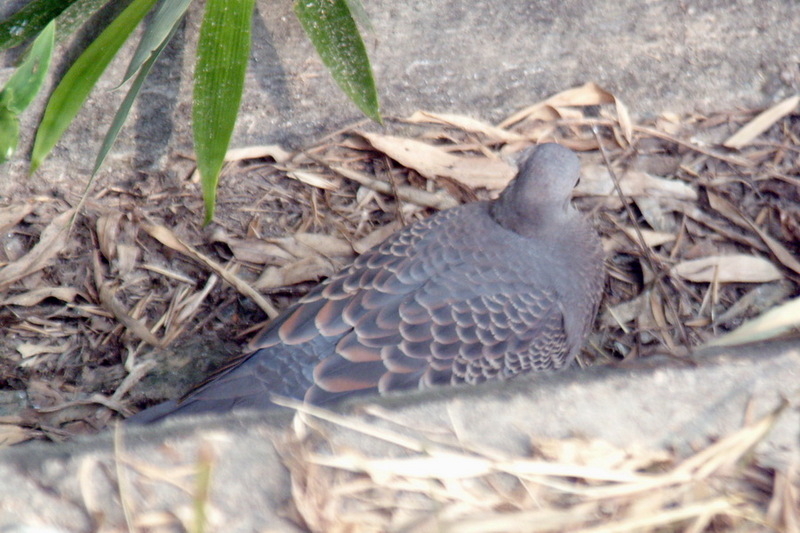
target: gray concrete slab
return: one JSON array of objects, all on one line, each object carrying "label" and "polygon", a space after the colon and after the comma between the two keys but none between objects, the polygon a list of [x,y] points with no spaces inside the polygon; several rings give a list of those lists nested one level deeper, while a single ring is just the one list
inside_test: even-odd
[{"label": "gray concrete slab", "polygon": [[[750,0],[684,2],[622,0],[579,1],[482,0],[466,2],[365,2],[376,31],[366,37],[382,99],[382,109],[387,116],[405,116],[419,109],[456,112],[494,121],[558,91],[590,81],[597,82],[620,97],[636,116],[652,116],[666,111],[681,112],[718,110],[744,106],[765,106],[800,91],[800,57],[797,44],[800,13],[793,0],[757,2]],[[259,3],[253,26],[252,57],[233,146],[280,142],[297,148],[362,117],[334,85],[294,17],[290,0]],[[118,181],[132,169],[170,174],[176,151],[191,153],[190,102],[194,56],[192,52],[202,15],[201,5],[194,5],[186,23],[155,68],[106,167],[105,178]],[[16,193],[23,186],[45,192],[53,187],[81,192],[110,118],[125,93],[117,89],[135,42],[130,42],[119,60],[113,62],[76,122],[32,181],[23,180],[28,166],[20,157],[3,169],[12,179],[0,180],[0,197]],[[29,147],[39,114],[35,110],[22,120],[22,149]],[[9,61],[0,71],[0,80],[12,75]]]},{"label": "gray concrete slab", "polygon": [[[672,450],[681,458],[742,427],[747,412],[754,419],[768,414],[786,397],[793,402],[757,450],[761,465],[784,469],[800,456],[800,343],[772,343],[745,350],[698,354],[691,363],[675,361],[643,368],[595,368],[528,377],[500,386],[451,388],[420,394],[356,402],[342,409],[352,419],[374,427],[388,429],[424,441],[434,434],[443,440],[474,449],[492,448],[495,452],[528,456],[532,437],[601,439],[623,449]],[[168,523],[191,518],[197,487],[192,469],[205,460],[212,468],[208,513],[212,529],[230,531],[295,531],[295,526],[284,518],[289,497],[287,472],[274,447],[288,434],[289,412],[267,414],[242,413],[208,418],[176,418],[163,425],[149,427],[123,426],[119,435],[109,433],[60,445],[35,443],[0,451],[0,531],[13,524],[57,526],[65,531],[95,531],[99,525],[112,530],[124,528],[123,500],[138,523],[159,518]],[[406,454],[402,449],[357,431],[329,427],[330,442],[375,457]],[[366,413],[377,406],[385,416],[378,418]]]}]

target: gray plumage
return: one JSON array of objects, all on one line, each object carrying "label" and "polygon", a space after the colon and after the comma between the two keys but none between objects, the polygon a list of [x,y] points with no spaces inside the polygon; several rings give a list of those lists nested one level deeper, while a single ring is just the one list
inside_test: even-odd
[{"label": "gray plumage", "polygon": [[253,339],[248,350],[216,375],[179,401],[165,402],[130,419],[145,424],[175,413],[219,412],[241,407],[264,408],[271,407],[270,394],[280,394],[322,405],[358,394],[428,388],[433,386],[507,379],[525,372],[562,369],[576,357],[592,325],[603,289],[603,257],[598,238],[571,203],[571,193],[579,178],[579,160],[573,152],[556,144],[544,144],[524,152],[518,175],[495,201],[473,203],[447,210],[404,228],[308,293]]}]

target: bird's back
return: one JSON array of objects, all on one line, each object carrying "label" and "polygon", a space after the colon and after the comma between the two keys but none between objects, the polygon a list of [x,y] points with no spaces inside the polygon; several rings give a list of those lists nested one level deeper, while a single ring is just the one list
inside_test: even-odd
[{"label": "bird's back", "polygon": [[596,235],[577,212],[559,220],[556,228],[541,227],[525,236],[498,223],[489,202],[478,202],[441,212],[401,230],[308,293],[253,339],[247,352],[179,402],[170,402],[139,414],[139,422],[150,422],[177,411],[184,413],[228,410],[239,407],[269,407],[271,393],[323,404],[355,395],[509,378],[523,372],[558,369],[568,364],[579,350],[595,316],[603,284],[602,253]]}]

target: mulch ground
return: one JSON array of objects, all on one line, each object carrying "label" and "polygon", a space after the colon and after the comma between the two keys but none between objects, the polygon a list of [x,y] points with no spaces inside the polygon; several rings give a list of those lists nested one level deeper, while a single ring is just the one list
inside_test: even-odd
[{"label": "mulch ground", "polygon": [[[11,444],[35,438],[63,439],[100,429],[148,404],[180,394],[232,354],[270,318],[318,282],[397,229],[436,210],[495,195],[514,174],[513,155],[533,142],[557,141],[579,152],[584,169],[575,202],[595,225],[606,249],[607,287],[597,324],[579,360],[581,366],[633,360],[659,354],[684,358],[691,350],[796,297],[800,276],[800,126],[796,97],[767,110],[736,109],[705,116],[660,116],[646,122],[631,122],[623,103],[591,83],[535,104],[495,126],[464,116],[420,112],[404,119],[389,119],[385,130],[364,123],[335,133],[301,151],[290,153],[274,145],[234,150],[222,175],[215,222],[203,228],[203,206],[191,158],[176,158],[187,179],[173,184],[151,174],[96,185],[78,210],[79,198],[39,197],[6,201],[0,210],[0,326],[4,336],[0,348],[0,438]],[[759,491],[775,480],[758,470]]]}]

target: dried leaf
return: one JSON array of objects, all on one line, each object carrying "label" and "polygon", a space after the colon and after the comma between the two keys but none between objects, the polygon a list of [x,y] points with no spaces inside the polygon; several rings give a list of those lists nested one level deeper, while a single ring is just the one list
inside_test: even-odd
[{"label": "dried leaf", "polygon": [[325,190],[338,190],[339,188],[338,184],[316,173],[296,170],[287,173],[288,176],[301,182],[314,187]]},{"label": "dried leaf", "polygon": [[436,113],[425,111],[418,111],[406,119],[410,123],[433,123],[451,126],[470,132],[480,133],[492,140],[501,141],[506,143],[523,141],[527,138],[519,134],[484,122],[464,115]]},{"label": "dried leaf", "polygon": [[770,236],[745,216],[734,206],[720,196],[709,191],[708,196],[711,207],[740,227],[748,228],[756,233],[783,265],[796,273],[800,274],[800,263],[791,252],[784,247],[780,242]]},{"label": "dried leaf", "polygon": [[617,113],[617,119],[620,125],[620,128],[625,139],[631,145],[633,138],[633,123],[627,108],[615,95],[614,99]]},{"label": "dried leaf", "polygon": [[294,235],[294,239],[299,243],[327,257],[351,257],[353,254],[353,249],[350,243],[343,239],[336,237],[327,235],[312,233],[301,232]]},{"label": "dried leaf", "polygon": [[516,123],[536,115],[546,108],[552,108],[576,106],[580,107],[614,103],[616,98],[610,93],[606,91],[593,82],[589,82],[581,86],[566,90],[550,97],[545,100],[528,107],[512,115],[499,124],[499,127],[506,128]]},{"label": "dried leaf", "polygon": [[34,210],[35,205],[32,201],[24,204],[6,207],[0,209],[0,235],[4,235],[11,228],[15,226],[23,219]]},{"label": "dried leaf", "polygon": [[495,466],[492,461],[479,457],[471,457],[467,455],[438,453],[433,456],[422,456],[394,459],[375,459],[354,453],[344,453],[339,455],[330,456],[320,455],[312,455],[307,459],[315,464],[366,473],[375,480],[385,480],[392,477],[400,476],[412,478],[431,479],[462,479],[485,475],[495,470]]},{"label": "dried leaf", "polygon": [[116,265],[119,276],[123,278],[132,272],[137,265],[140,253],[140,249],[136,246],[128,244],[119,243],[117,246],[117,251],[118,257],[116,263]]},{"label": "dried leaf", "polygon": [[657,196],[653,197],[642,194],[634,196],[634,202],[639,209],[643,217],[650,227],[659,232],[672,233],[676,233],[678,226],[677,219],[668,205],[664,205]]},{"label": "dried leaf", "polygon": [[[620,232],[613,233],[607,238],[602,238],[602,244],[604,252],[608,255],[621,251],[641,250],[641,243],[637,233],[633,228],[627,227],[622,227]],[[646,248],[653,248],[676,240],[676,235],[672,232],[663,232],[650,230],[645,228],[641,228],[640,232]]]},{"label": "dried leaf", "polygon": [[113,314],[116,319],[126,327],[126,329],[135,335],[140,339],[155,347],[161,347],[162,343],[149,329],[143,320],[134,318],[120,301],[116,297],[115,291],[109,283],[104,283],[98,288],[100,300],[104,307]]},{"label": "dried leaf", "polygon": [[459,204],[454,198],[444,193],[432,193],[411,187],[405,186],[394,187],[389,183],[375,179],[368,175],[348,168],[337,166],[331,166],[330,169],[347,178],[360,184],[369,189],[388,195],[395,195],[401,200],[421,206],[430,207],[437,209],[445,209],[454,207]]},{"label": "dried leaf", "polygon": [[99,217],[96,224],[96,228],[99,245],[102,255],[109,261],[114,260],[117,256],[117,251],[116,246],[119,241],[120,229],[120,224],[123,216],[123,212],[115,212],[111,214]]},{"label": "dried leaf", "polygon": [[725,325],[745,315],[753,316],[760,314],[784,301],[791,296],[794,289],[794,284],[788,280],[784,280],[776,283],[769,283],[759,284],[754,287],[734,303],[723,314],[716,316],[715,323],[721,325]]},{"label": "dried leaf", "polygon": [[79,293],[79,290],[69,287],[47,287],[28,291],[24,293],[12,296],[2,301],[2,305],[16,305],[28,307],[36,305],[48,298],[56,298],[65,302],[73,302]]},{"label": "dried leaf", "polygon": [[[630,197],[667,198],[688,201],[696,201],[698,197],[696,190],[690,185],[680,180],[672,180],[655,176],[642,171],[632,170],[619,177],[619,185],[624,195]],[[612,178],[607,168],[602,165],[586,165],[581,172],[581,180],[575,190],[577,195],[605,196],[616,196]]]},{"label": "dried leaf", "polygon": [[4,447],[14,445],[31,439],[37,434],[35,432],[15,424],[0,423],[0,446]]},{"label": "dried leaf", "polygon": [[241,239],[232,237],[221,230],[215,230],[211,238],[216,242],[220,242],[226,244],[231,250],[235,258],[240,261],[260,265],[272,264],[277,262],[281,264],[294,259],[293,255],[277,244],[256,238],[251,238]]},{"label": "dried leaf", "polygon": [[33,357],[37,355],[46,354],[61,354],[67,351],[71,347],[70,343],[52,346],[51,345],[28,343],[23,343],[17,346],[17,350],[21,355],[25,359]]},{"label": "dried leaf", "polygon": [[[662,232],[645,229],[644,228],[640,230],[645,245],[650,248],[656,247],[673,241],[676,239],[676,235],[671,232]],[[638,235],[634,228],[627,227],[622,228],[626,235],[634,242],[638,242]]]},{"label": "dried leaf", "polygon": [[178,312],[170,324],[170,329],[169,333],[165,335],[165,344],[169,344],[173,340],[177,338],[183,331],[188,322],[193,319],[199,311],[202,304],[220,279],[215,274],[211,274],[202,289],[181,300],[175,307]]},{"label": "dried leaf", "polygon": [[800,95],[795,95],[782,101],[761,113],[724,142],[723,145],[728,148],[736,149],[740,149],[748,144],[778,121],[795,110],[800,102]]},{"label": "dried leaf", "polygon": [[276,317],[278,312],[271,304],[252,287],[233,273],[190,246],[184,243],[171,231],[165,227],[143,223],[142,228],[154,238],[163,244],[187,256],[200,263],[214,272],[245,296],[251,299],[270,317]]},{"label": "dried leaf", "polygon": [[735,255],[721,255],[686,261],[679,263],[672,268],[672,274],[693,282],[710,282],[715,281],[721,283],[741,282],[746,283],[761,283],[779,280],[783,278],[781,272],[769,261],[760,257],[742,254]]},{"label": "dried leaf", "polygon": [[362,238],[353,245],[354,250],[359,254],[363,253],[384,241],[384,240],[402,227],[399,221],[394,221],[379,228]]},{"label": "dried leaf", "polygon": [[709,342],[704,346],[731,346],[766,340],[779,336],[793,329],[800,327],[800,298],[796,298],[770,310],[758,317],[745,323],[735,330]]},{"label": "dried leaf", "polygon": [[455,155],[435,146],[415,140],[372,133],[361,133],[375,148],[406,167],[413,169],[426,178],[448,177],[472,188],[481,187],[492,189],[502,189],[516,175],[516,169],[511,165],[499,159],[489,159],[484,157],[464,156]]},{"label": "dried leaf", "polygon": [[229,149],[226,154],[224,160],[228,162],[263,158],[267,157],[271,157],[278,163],[283,163],[287,161],[291,158],[291,154],[278,145],[258,145],[233,149]]},{"label": "dried leaf", "polygon": [[318,281],[322,278],[332,275],[335,271],[335,269],[331,262],[318,255],[305,257],[297,261],[282,267],[269,267],[265,270],[254,284],[257,289],[265,290],[285,287],[308,281]]},{"label": "dried leaf", "polygon": [[55,256],[59,254],[67,244],[69,232],[69,222],[74,213],[74,209],[70,209],[54,218],[51,222],[42,232],[38,243],[26,254],[17,260],[8,264],[0,270],[0,290],[4,289],[13,283],[47,266]]}]

